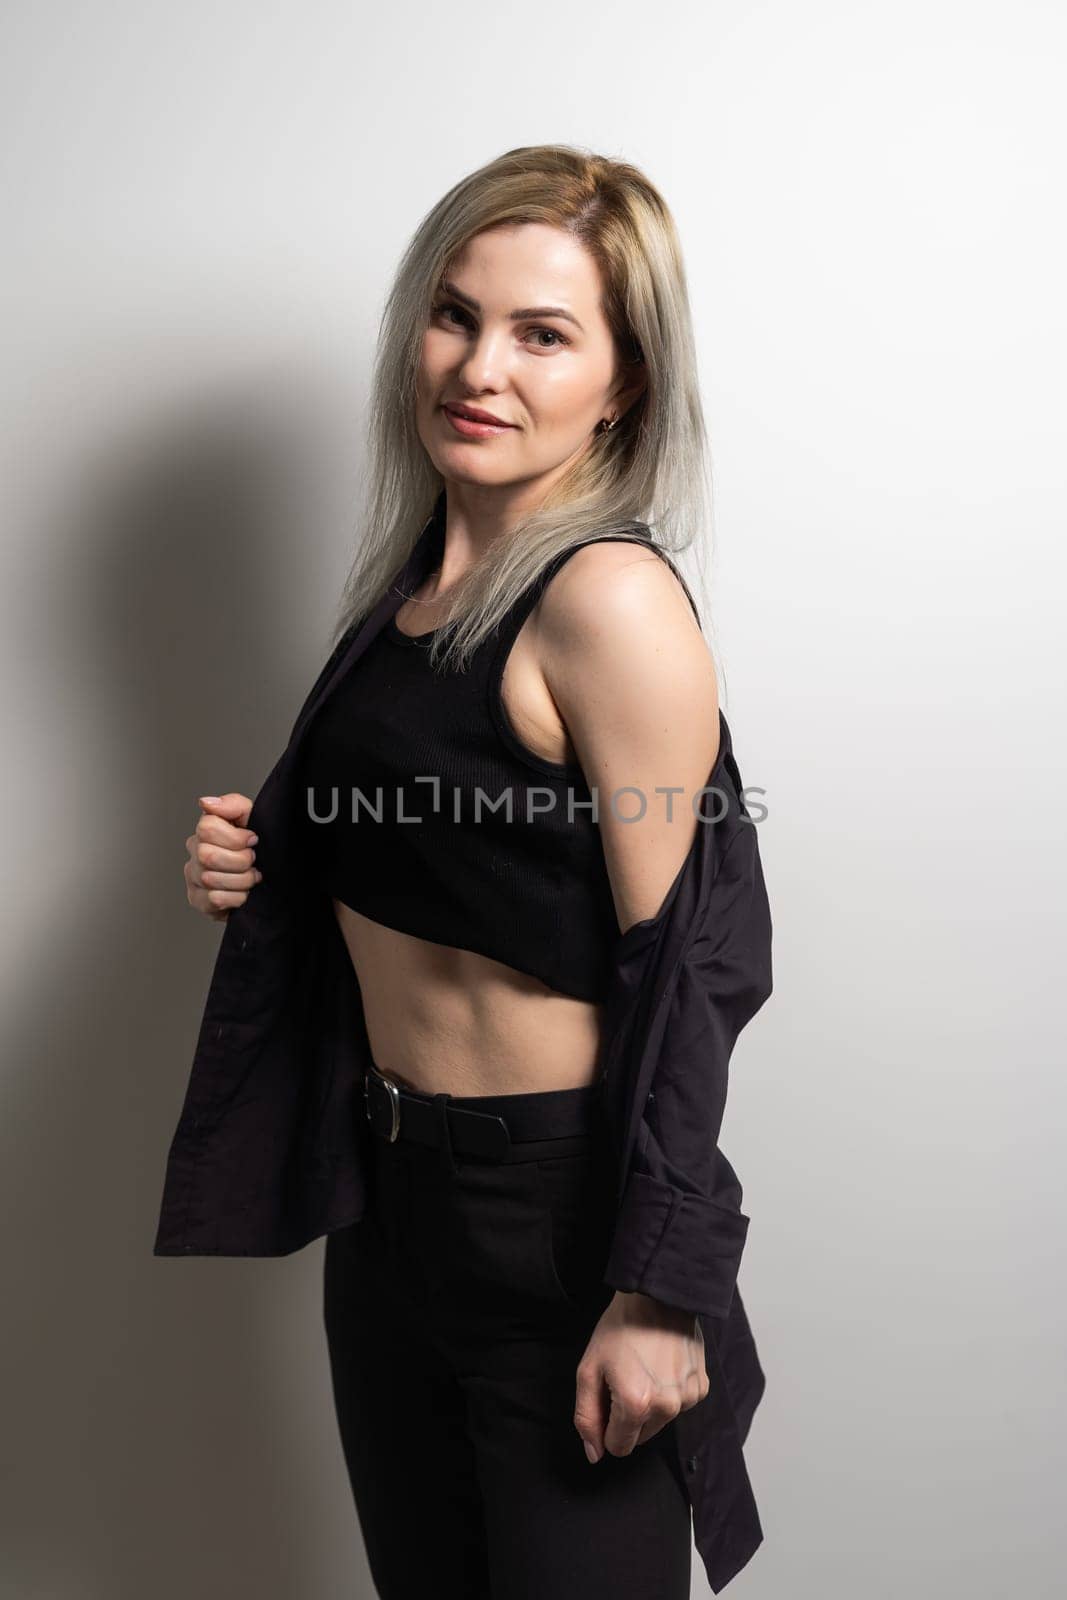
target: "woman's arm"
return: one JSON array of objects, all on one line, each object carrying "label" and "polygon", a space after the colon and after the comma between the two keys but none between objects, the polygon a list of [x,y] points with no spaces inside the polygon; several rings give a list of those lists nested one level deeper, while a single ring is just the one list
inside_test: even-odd
[{"label": "woman's arm", "polygon": [[[718,695],[713,660],[680,583],[659,555],[606,541],[576,553],[546,590],[540,614],[538,636],[544,676],[573,742],[590,788],[599,795],[598,819],[621,932],[658,913],[691,848],[698,822],[692,804],[716,762],[719,739]],[[707,1395],[708,1385],[702,1332],[695,1314],[642,1293],[619,1291],[600,1320],[577,1370],[575,1424],[592,1462],[605,1451],[624,1456]]]},{"label": "woman's arm", "polygon": [[577,552],[548,586],[541,606],[538,641],[542,672],[568,730],[590,787],[599,792],[599,823],[620,929],[656,914],[687,855],[697,826],[692,798],[705,784],[718,754],[719,730],[717,682],[711,654],[677,578],[660,556],[623,542],[602,542]]}]

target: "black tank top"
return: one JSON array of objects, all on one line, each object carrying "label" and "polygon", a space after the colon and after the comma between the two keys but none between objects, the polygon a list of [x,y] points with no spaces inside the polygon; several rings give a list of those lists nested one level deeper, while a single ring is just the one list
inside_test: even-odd
[{"label": "black tank top", "polygon": [[[299,825],[306,838],[311,883],[377,923],[444,945],[474,951],[539,979],[552,990],[595,1002],[603,999],[619,929],[598,824],[593,820],[591,794],[579,764],[550,762],[524,746],[511,726],[499,692],[505,663],[514,638],[548,582],[579,545],[558,552],[474,653],[465,672],[434,670],[428,661],[429,635],[405,635],[391,617],[317,712],[304,736],[298,792]],[[640,542],[656,549],[647,533],[601,535],[594,538]]]}]

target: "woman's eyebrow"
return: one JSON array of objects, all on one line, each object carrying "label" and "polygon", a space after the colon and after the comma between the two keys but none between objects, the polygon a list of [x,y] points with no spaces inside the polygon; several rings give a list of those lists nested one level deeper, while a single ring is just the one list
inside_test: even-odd
[{"label": "woman's eyebrow", "polygon": [[[585,331],[580,322],[570,311],[560,307],[542,306],[518,308],[509,313],[509,320],[520,320],[536,316],[554,316],[570,321],[581,331]],[[459,289],[451,280],[443,279],[441,287],[446,292],[474,311],[480,312],[483,308],[479,302]]]}]

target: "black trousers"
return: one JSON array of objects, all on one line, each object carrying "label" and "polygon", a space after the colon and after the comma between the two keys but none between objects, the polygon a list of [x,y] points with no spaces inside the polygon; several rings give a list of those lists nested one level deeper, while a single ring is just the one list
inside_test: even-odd
[{"label": "black trousers", "polygon": [[[604,1456],[590,1464],[574,1424],[576,1366],[613,1291],[601,1281],[614,1213],[614,1190],[596,1087],[507,1096],[389,1095],[384,1118],[378,1105],[383,1079],[372,1069],[375,1106],[371,1206],[360,1222],[326,1237],[324,1311],[333,1390],[342,1444],[373,1580],[381,1600],[414,1600],[422,1594],[483,1600],[689,1600],[692,1514],[670,1424],[624,1457]],[[470,1110],[505,1121],[512,1138],[505,1157],[483,1136],[476,1154],[462,1147]],[[440,1144],[420,1143],[430,1128],[440,1131]]]}]

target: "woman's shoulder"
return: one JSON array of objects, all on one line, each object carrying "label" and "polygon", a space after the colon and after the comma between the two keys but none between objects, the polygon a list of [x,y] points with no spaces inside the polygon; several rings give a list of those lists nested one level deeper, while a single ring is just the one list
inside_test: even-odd
[{"label": "woman's shoulder", "polygon": [[569,549],[548,564],[547,577],[539,601],[540,620],[546,631],[559,637],[560,642],[595,633],[642,635],[700,627],[692,594],[669,554],[656,545],[646,528],[645,535],[603,535]]}]

